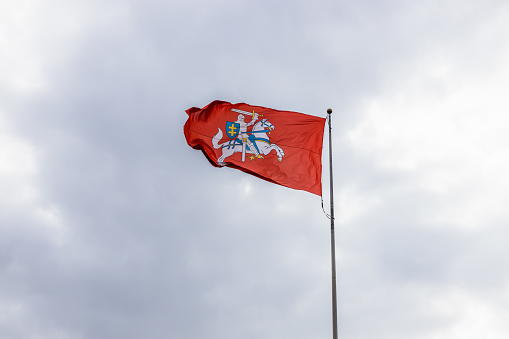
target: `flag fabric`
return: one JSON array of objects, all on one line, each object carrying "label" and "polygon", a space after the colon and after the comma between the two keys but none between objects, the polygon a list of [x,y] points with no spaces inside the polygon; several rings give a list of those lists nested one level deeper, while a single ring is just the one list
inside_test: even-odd
[{"label": "flag fabric", "polygon": [[212,165],[220,167],[225,166],[235,168],[268,181],[294,189],[307,191],[321,196],[321,174],[322,170],[321,159],[325,118],[318,117],[295,112],[276,110],[259,106],[254,106],[243,103],[233,104],[222,101],[215,101],[202,108],[191,107],[187,111],[188,119],[184,126],[184,134],[188,144],[193,148],[203,152]]}]

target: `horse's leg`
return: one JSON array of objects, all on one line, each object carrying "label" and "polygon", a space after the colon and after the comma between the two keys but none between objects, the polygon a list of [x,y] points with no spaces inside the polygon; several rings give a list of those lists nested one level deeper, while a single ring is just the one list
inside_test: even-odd
[{"label": "horse's leg", "polygon": [[282,151],[276,144],[270,144],[263,143],[261,146],[259,143],[259,147],[260,153],[261,153],[265,155],[269,154],[272,150],[275,150],[277,154],[278,158],[279,162],[280,161],[282,160],[282,156],[284,156],[284,152],[283,154]]},{"label": "horse's leg", "polygon": [[277,149],[277,151],[278,149],[280,153],[279,153],[281,157],[285,157],[283,156],[285,155],[283,149],[280,147],[276,145]]},{"label": "horse's leg", "polygon": [[232,148],[223,146],[222,150],[222,154],[218,159],[218,164],[222,166],[226,165],[225,164],[224,160],[228,157],[235,153],[235,148]]},{"label": "horse's leg", "polygon": [[272,151],[273,148],[276,151],[278,158],[279,161],[281,162],[284,155],[284,151],[277,145],[275,144],[271,144],[270,146]]},{"label": "horse's leg", "polygon": [[268,149],[269,147],[266,143],[262,142],[258,142],[257,144],[259,151],[260,154],[266,155],[270,153],[270,149]]},{"label": "horse's leg", "polygon": [[217,159],[219,165],[222,166],[225,164],[224,161],[227,156],[225,155],[224,150],[223,148],[223,153],[218,159],[218,161]]}]

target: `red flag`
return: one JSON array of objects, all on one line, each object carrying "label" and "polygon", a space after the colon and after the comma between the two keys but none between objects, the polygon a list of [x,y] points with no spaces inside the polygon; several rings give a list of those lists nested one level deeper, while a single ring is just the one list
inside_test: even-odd
[{"label": "red flag", "polygon": [[187,110],[188,119],[184,126],[184,132],[187,142],[192,148],[202,150],[205,155],[214,166],[224,166],[233,167],[271,182],[295,189],[307,191],[321,196],[321,156],[325,118],[317,117],[295,112],[283,111],[257,106],[253,106],[242,103],[234,104],[221,101],[215,101],[201,109],[194,107]]}]

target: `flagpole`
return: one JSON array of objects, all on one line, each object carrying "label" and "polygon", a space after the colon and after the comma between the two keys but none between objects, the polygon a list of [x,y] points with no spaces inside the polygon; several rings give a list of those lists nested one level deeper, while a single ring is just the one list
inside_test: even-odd
[{"label": "flagpole", "polygon": [[327,109],[329,130],[329,155],[330,177],[330,209],[331,231],[331,256],[332,278],[332,305],[333,327],[333,339],[338,339],[337,313],[337,305],[336,282],[336,273],[335,250],[335,244],[334,221],[334,211],[333,188],[333,178],[332,155],[332,142],[331,121],[331,117],[332,109]]}]

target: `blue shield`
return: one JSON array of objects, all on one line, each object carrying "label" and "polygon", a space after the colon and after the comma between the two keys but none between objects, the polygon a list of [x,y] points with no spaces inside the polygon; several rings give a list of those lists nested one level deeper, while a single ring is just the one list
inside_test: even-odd
[{"label": "blue shield", "polygon": [[239,133],[240,127],[239,123],[236,123],[227,121],[226,126],[226,132],[227,136],[231,139],[235,139]]}]

